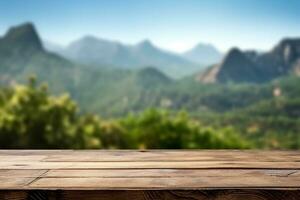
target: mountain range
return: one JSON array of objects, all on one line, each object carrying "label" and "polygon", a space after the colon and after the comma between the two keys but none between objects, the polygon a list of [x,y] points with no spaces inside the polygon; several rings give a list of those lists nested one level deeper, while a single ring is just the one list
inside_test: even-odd
[{"label": "mountain range", "polygon": [[204,44],[200,43],[193,48],[187,51],[182,54],[185,58],[197,63],[201,63],[206,66],[207,66],[218,63],[220,62],[223,56],[223,55],[217,48],[210,44]]},{"label": "mountain range", "polygon": [[[149,67],[134,70],[116,69],[112,69],[101,67],[97,68],[75,63],[64,58],[54,53],[45,50],[38,34],[33,24],[29,23],[10,28],[4,36],[0,38],[0,84],[3,86],[18,83],[25,83],[28,78],[33,75],[37,76],[39,82],[45,82],[49,85],[51,92],[55,94],[67,92],[81,105],[89,105],[87,110],[97,112],[100,110],[104,113],[111,113],[116,112],[111,108],[115,106],[116,111],[122,110],[127,111],[122,107],[128,107],[128,104],[133,104],[143,98],[143,93],[156,88],[170,84],[173,80],[171,79],[155,68]],[[129,97],[131,101],[126,101]]]},{"label": "mountain range", "polygon": [[[284,93],[290,92],[294,96],[297,92],[298,79],[291,76],[299,74],[300,39],[284,39],[269,52],[259,53],[252,51],[242,51],[237,48],[230,50],[220,63],[212,66],[203,73],[196,73],[181,79],[172,79],[158,68],[152,67],[136,68],[132,69],[97,65],[90,66],[72,61],[45,49],[39,36],[33,24],[27,23],[9,29],[5,35],[0,38],[0,82],[1,86],[12,84],[18,82],[25,83],[28,77],[34,74],[38,77],[39,82],[47,82],[51,92],[55,94],[67,92],[79,103],[83,112],[97,112],[104,116],[123,115],[131,111],[140,111],[150,107],[165,107],[178,110],[185,109],[192,112],[215,111],[225,111],[232,108],[243,107],[267,99],[273,99],[273,79],[289,79],[282,84],[282,88],[289,88]],[[150,51],[153,47],[149,41],[140,44],[144,49],[145,45]],[[241,84],[223,84],[226,83],[264,83],[262,84]],[[203,82],[214,84],[203,84]]]},{"label": "mountain range", "polygon": [[140,42],[135,45],[128,45],[117,41],[113,41],[105,39],[101,39],[93,36],[85,36],[71,43],[65,47],[48,42],[44,42],[44,45],[47,50],[57,53],[65,58],[81,64],[97,66],[103,67],[104,66],[112,68],[131,69],[140,69],[149,66],[155,67],[171,77],[178,78],[198,72],[205,68],[206,66],[217,63],[221,60],[222,55],[216,48],[211,45],[198,45],[194,48],[182,54],[180,54],[164,50],[156,46],[149,40],[145,40]]},{"label": "mountain range", "polygon": [[217,82],[226,83],[230,82],[237,83],[260,83],[265,82],[290,74],[300,75],[300,39],[298,38],[289,39],[284,39],[269,52],[262,53],[258,53],[254,51],[246,51],[244,52],[236,48],[231,49],[224,58],[221,63],[215,65],[199,75],[198,80],[208,83]]}]

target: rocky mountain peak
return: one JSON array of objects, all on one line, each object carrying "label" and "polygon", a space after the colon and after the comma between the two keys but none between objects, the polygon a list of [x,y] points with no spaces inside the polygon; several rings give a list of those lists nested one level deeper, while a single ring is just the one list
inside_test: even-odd
[{"label": "rocky mountain peak", "polygon": [[30,48],[38,50],[42,50],[43,48],[42,43],[34,26],[32,23],[26,23],[10,28],[2,40],[9,43],[9,46],[15,46],[27,48]]}]

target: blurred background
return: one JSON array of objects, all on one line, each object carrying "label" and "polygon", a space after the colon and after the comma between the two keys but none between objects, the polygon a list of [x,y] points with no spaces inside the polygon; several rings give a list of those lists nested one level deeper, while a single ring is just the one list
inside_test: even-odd
[{"label": "blurred background", "polygon": [[88,148],[103,149],[275,149],[298,149],[300,145],[300,34],[299,18],[300,0],[184,0],[153,0],[149,1],[137,0],[65,0],[61,1],[15,0],[0,1],[0,148],[26,148],[41,149],[62,148],[83,149]]}]

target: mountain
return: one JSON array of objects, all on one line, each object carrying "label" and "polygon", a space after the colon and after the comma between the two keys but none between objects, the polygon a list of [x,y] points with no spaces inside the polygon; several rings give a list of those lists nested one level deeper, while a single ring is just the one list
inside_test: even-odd
[{"label": "mountain", "polygon": [[54,54],[48,52],[44,50],[41,40],[32,23],[26,23],[19,26],[10,28],[4,36],[0,38],[0,83],[5,84],[13,83],[17,81],[25,81],[29,75],[36,74],[42,80],[48,81],[52,85],[55,91],[61,91],[61,85],[67,82],[74,83],[74,77],[68,76],[66,75],[73,73],[76,69],[76,65],[69,61]]},{"label": "mountain", "polygon": [[202,66],[187,60],[181,56],[161,49],[155,46],[148,40],[143,41],[135,45],[127,45],[119,42],[101,39],[91,36],[86,36],[73,42],[61,51],[57,51],[55,52],[66,58],[79,63],[87,65],[100,66],[105,66],[124,69],[140,69],[146,66],[154,66],[168,75],[175,77],[181,77],[199,71],[202,67]]},{"label": "mountain", "polygon": [[[67,92],[80,104],[81,112],[89,112],[98,113],[105,117],[126,115],[130,112],[138,112],[150,107],[161,108],[166,108],[174,110],[186,110],[198,115],[210,112],[225,112],[239,108],[245,108],[260,101],[270,100],[274,98],[274,88],[280,91],[290,99],[299,94],[299,78],[294,77],[284,82],[277,81],[259,85],[245,84],[203,84],[195,81],[194,77],[189,76],[179,80],[174,80],[170,78],[155,67],[147,67],[133,70],[113,68],[93,67],[77,64],[53,53],[46,51],[41,43],[40,37],[32,24],[25,24],[10,29],[0,40],[0,84],[3,86],[17,82],[25,83],[29,75],[35,74],[40,82],[47,82],[51,92],[55,94]],[[221,63],[214,66],[205,72],[206,76],[201,77],[203,82],[203,78],[211,77],[212,82],[230,83],[261,82],[282,76],[288,78],[293,77],[283,75],[294,74],[298,68],[299,56],[298,42],[294,40],[284,40],[268,53],[244,52],[236,48],[231,50],[225,57]],[[153,45],[146,41],[136,46],[138,52],[142,49],[149,52],[153,51]],[[285,71],[279,70],[278,66],[283,66]]]},{"label": "mountain", "polygon": [[[1,41],[1,50],[5,51],[14,50],[23,51],[21,50],[39,51],[43,49],[41,42],[41,41],[33,26],[29,23],[25,23],[18,27],[14,27],[10,28],[5,36],[6,37],[1,38],[0,43]],[[5,48],[5,45],[9,45],[7,46]]]},{"label": "mountain", "polygon": [[183,56],[187,59],[191,61],[196,63],[200,63],[207,66],[210,65],[215,64],[220,62],[223,56],[222,54],[217,48],[210,44],[204,44],[200,43],[193,48],[183,53]]},{"label": "mountain", "polygon": [[300,65],[300,38],[287,38],[289,39],[284,39],[269,52],[265,53],[258,57],[256,63],[265,70],[270,79],[274,77],[276,77],[284,75],[291,73],[296,73],[296,75],[299,69]]},{"label": "mountain", "polygon": [[243,52],[235,48],[229,51],[221,63],[215,65],[199,75],[198,76],[198,80],[205,82],[217,82],[226,83],[230,82],[239,83],[245,82],[250,83],[260,83],[269,81],[279,77],[284,76],[289,74],[293,74],[300,75],[300,39],[284,39],[270,51],[265,53],[258,53],[254,51],[247,51]]},{"label": "mountain", "polygon": [[128,66],[130,60],[126,61],[126,58],[130,59],[127,51],[127,47],[117,42],[100,39],[96,38],[92,36],[87,36],[73,42],[60,52],[56,52],[67,58],[83,64],[92,65],[121,65],[120,61],[123,60],[124,62],[124,66]]},{"label": "mountain", "polygon": [[259,70],[255,63],[251,60],[242,52],[238,49],[237,48],[233,48],[225,57],[221,63],[214,66],[203,74],[201,74],[200,80],[207,83],[215,82],[215,81],[223,83],[230,82],[259,82],[263,81],[263,77],[261,77],[260,68]]},{"label": "mountain", "polygon": [[62,57],[54,53],[51,53],[44,49],[40,38],[33,24],[27,23],[11,28],[0,40],[0,84],[3,86],[17,83],[15,82],[25,83],[30,75],[36,75],[39,82],[46,82],[51,90],[51,92],[55,94],[67,92],[79,103],[83,111],[98,112],[104,115],[111,115],[115,113],[123,113],[140,109],[137,102],[143,102],[142,106],[151,104],[148,100],[152,91],[156,90],[174,81],[155,68],[149,67],[134,70],[98,68],[89,67],[84,65],[77,64]]},{"label": "mountain", "polygon": [[[25,23],[18,27],[13,27],[8,30],[5,36],[0,38],[0,61],[2,65],[0,69],[2,73],[4,69],[5,70],[18,70],[16,66],[9,66],[11,60],[16,63],[14,64],[18,65],[18,68],[29,60],[34,54],[39,52],[43,52],[43,48],[40,39],[37,34],[33,26],[29,23]],[[1,78],[5,77],[3,73]]]}]

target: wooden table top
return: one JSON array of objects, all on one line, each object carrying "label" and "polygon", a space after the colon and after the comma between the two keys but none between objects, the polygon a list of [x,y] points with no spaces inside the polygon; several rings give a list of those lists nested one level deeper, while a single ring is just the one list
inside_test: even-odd
[{"label": "wooden table top", "polygon": [[0,190],[88,190],[182,190],[205,189],[270,189],[279,190],[283,189],[294,190],[300,190],[300,151],[245,151],[219,150],[215,151],[203,150],[174,150],[170,151],[164,150],[139,151],[129,150],[104,151],[100,150],[77,151],[73,150],[0,150]]}]

